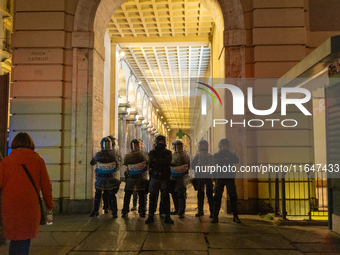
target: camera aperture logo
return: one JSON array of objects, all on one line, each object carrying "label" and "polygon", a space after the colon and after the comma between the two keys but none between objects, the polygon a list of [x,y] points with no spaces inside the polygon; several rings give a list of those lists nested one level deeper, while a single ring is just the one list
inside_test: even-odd
[{"label": "camera aperture logo", "polygon": [[[207,113],[207,96],[206,94],[202,94],[201,99],[201,113],[202,115],[206,115]],[[222,106],[223,106],[222,101],[219,95],[215,89],[211,86],[207,84],[201,82],[197,82],[197,83],[205,86],[215,93],[215,94],[218,98],[221,105]],[[215,99],[211,92],[203,88],[199,87],[196,88],[199,89],[207,93],[212,99],[215,105],[217,104]]]},{"label": "camera aperture logo", "polygon": [[[308,102],[311,98],[311,94],[310,91],[304,88],[294,87],[281,87],[281,116],[287,116],[287,105],[294,105],[306,116],[311,116],[312,114],[307,110],[303,104]],[[296,127],[298,124],[297,120],[293,119],[271,119],[251,119],[247,121],[244,119],[241,121],[236,122],[231,119],[230,120],[224,119],[213,119],[213,128],[217,125],[225,125],[229,124],[231,128],[236,125],[241,125],[244,127],[249,127],[258,128],[263,127],[266,123],[270,123],[271,127],[275,128],[275,123],[279,122],[283,128],[289,128]],[[249,111],[253,114],[259,116],[267,116],[275,113],[278,106],[278,100],[279,96],[277,87],[272,87],[272,104],[270,108],[266,110],[259,110],[254,107],[253,98],[253,87],[247,87],[247,103]],[[233,115],[245,115],[245,98],[243,92],[239,87],[229,84],[216,84],[214,88],[223,88],[227,89],[231,92],[233,100]],[[201,94],[201,115],[207,115],[207,98],[206,94]],[[223,106],[222,101],[218,93],[212,86],[199,82],[198,83],[205,86],[215,93],[220,102],[221,106]],[[216,101],[211,92],[198,86],[197,88],[207,93],[212,99],[217,106]],[[305,96],[297,98],[287,98],[288,94],[298,94]]]}]

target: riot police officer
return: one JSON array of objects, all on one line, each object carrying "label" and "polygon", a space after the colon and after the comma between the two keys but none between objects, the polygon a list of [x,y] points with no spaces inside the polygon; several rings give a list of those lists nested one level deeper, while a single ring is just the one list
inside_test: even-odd
[{"label": "riot police officer", "polygon": [[[111,135],[107,137],[111,139],[112,147],[112,154],[116,157],[117,161],[117,171],[120,172],[120,167],[121,157],[118,146],[116,148],[116,138],[112,135]],[[109,198],[108,191],[106,190],[104,190],[102,195],[103,203],[103,207],[105,214],[109,212],[110,209],[109,204]]]},{"label": "riot police officer", "polygon": [[99,206],[102,194],[103,191],[107,190],[108,192],[109,202],[112,213],[113,218],[117,218],[117,206],[116,193],[118,192],[120,184],[120,174],[117,170],[117,161],[116,157],[111,153],[112,145],[111,141],[107,136],[101,140],[101,151],[97,153],[95,157],[91,160],[90,165],[96,165],[95,175],[96,179],[95,184],[95,189],[96,189],[94,201],[94,208],[89,217],[98,216],[99,214]]},{"label": "riot police officer", "polygon": [[[214,217],[213,216],[213,182],[211,177],[206,175],[207,176],[197,176],[202,178],[194,178],[194,187],[197,192],[197,199],[198,213],[194,216],[199,217],[204,215],[203,207],[204,209],[204,190],[206,187],[206,194],[208,201],[210,213],[210,218]],[[196,166],[203,167],[214,166],[214,157],[208,151],[208,142],[205,140],[200,140],[198,144],[198,152],[195,156],[192,162],[193,167],[194,171]]]},{"label": "riot police officer", "polygon": [[[237,197],[235,181],[235,177],[236,173],[227,173],[225,178],[219,178],[216,180],[214,200],[213,218],[212,223],[218,223],[218,217],[221,205],[221,201],[224,188],[226,186],[228,194],[230,198],[231,208],[232,213],[233,211],[233,221],[237,223],[241,223],[238,217],[237,206]],[[229,140],[224,138],[225,139],[221,139],[218,145],[220,151],[214,154],[214,163],[222,167],[225,166],[233,166],[233,164],[238,164],[239,160],[235,153],[230,152],[230,144]]]},{"label": "riot police officer", "polygon": [[149,214],[148,218],[145,222],[146,224],[153,223],[154,219],[153,217],[157,207],[157,202],[159,191],[161,191],[161,196],[163,200],[164,210],[166,215],[165,219],[165,223],[174,224],[170,216],[170,201],[168,189],[171,171],[170,168],[172,157],[171,151],[166,149],[166,137],[161,135],[160,135],[155,138],[155,148],[149,152],[149,158],[150,176],[149,193],[150,191],[149,200]]},{"label": "riot police officer", "polygon": [[126,217],[129,211],[129,206],[132,194],[135,189],[138,193],[139,199],[139,210],[138,210],[140,217],[145,217],[145,202],[144,195],[148,180],[147,177],[148,173],[147,172],[148,159],[147,154],[142,151],[140,141],[137,139],[133,139],[130,144],[131,146],[131,152],[126,154],[124,160],[124,165],[128,166],[125,174],[126,178],[126,182],[124,199],[124,203],[122,211],[122,218]]},{"label": "riot police officer", "polygon": [[171,169],[171,175],[170,179],[175,182],[174,188],[174,192],[176,192],[178,197],[178,201],[179,213],[178,211],[179,218],[184,218],[185,209],[186,189],[187,184],[189,181],[189,174],[188,176],[190,165],[190,158],[188,154],[183,150],[183,142],[179,140],[175,140],[172,144],[173,150],[174,152],[172,156]]}]

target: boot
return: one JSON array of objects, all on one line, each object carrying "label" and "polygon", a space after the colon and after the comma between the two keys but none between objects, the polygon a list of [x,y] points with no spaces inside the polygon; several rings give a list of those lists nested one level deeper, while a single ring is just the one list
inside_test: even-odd
[{"label": "boot", "polygon": [[173,215],[177,215],[179,213],[178,210],[175,209],[169,214]]},{"label": "boot", "polygon": [[129,213],[123,210],[122,211],[122,216],[120,217],[125,218],[126,218],[128,214]]},{"label": "boot", "polygon": [[178,199],[179,207],[179,218],[184,218],[185,208],[184,210],[185,206],[185,199]]},{"label": "boot", "polygon": [[198,212],[195,216],[195,217],[199,217],[204,215],[203,206],[204,208],[204,195],[203,191],[199,190],[197,194],[197,200]]},{"label": "boot", "polygon": [[105,192],[104,190],[102,195],[103,201],[104,206],[103,204],[104,213],[106,214],[109,213],[109,195],[108,191],[105,190]]},{"label": "boot", "polygon": [[90,213],[90,217],[99,216],[99,212],[95,210],[92,210],[91,215]]},{"label": "boot", "polygon": [[199,217],[204,215],[204,212],[202,211],[197,211],[199,212],[195,214],[195,217]]},{"label": "boot", "polygon": [[118,210],[117,207],[117,203],[116,196],[113,190],[110,190],[109,193],[109,205],[111,209],[112,213],[112,217],[115,218],[117,218],[117,214]]},{"label": "boot", "polygon": [[214,216],[212,221],[210,222],[213,223],[218,223],[218,217],[216,216]]},{"label": "boot", "polygon": [[153,223],[154,221],[153,215],[149,215],[146,221],[145,220],[145,224]]},{"label": "boot", "polygon": [[96,190],[94,201],[94,208],[90,215],[90,217],[98,216],[99,214],[99,207],[102,194],[102,191],[100,190]]},{"label": "boot", "polygon": [[174,224],[174,221],[171,219],[170,215],[166,215],[164,222],[170,224]]},{"label": "boot", "polygon": [[237,214],[234,214],[233,218],[233,222],[240,224],[241,223],[240,219],[239,219]]}]

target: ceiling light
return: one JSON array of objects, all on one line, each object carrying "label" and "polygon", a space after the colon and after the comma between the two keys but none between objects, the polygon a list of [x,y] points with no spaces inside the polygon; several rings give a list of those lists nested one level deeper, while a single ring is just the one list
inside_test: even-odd
[{"label": "ceiling light", "polygon": [[166,127],[169,128],[169,126]]},{"label": "ceiling light", "polygon": [[170,131],[170,129],[167,130]]},{"label": "ceiling light", "polygon": [[150,98],[150,101],[152,101],[152,98]]},{"label": "ceiling light", "polygon": [[166,122],[163,123],[166,124]]},{"label": "ceiling light", "polygon": [[120,57],[124,57],[125,56],[125,52],[123,51],[120,52]]},{"label": "ceiling light", "polygon": [[161,119],[163,119],[163,116],[161,116]]},{"label": "ceiling light", "polygon": [[137,83],[140,85],[143,83],[140,81]]},{"label": "ceiling light", "polygon": [[160,109],[156,109],[156,112],[160,111],[158,110]]}]

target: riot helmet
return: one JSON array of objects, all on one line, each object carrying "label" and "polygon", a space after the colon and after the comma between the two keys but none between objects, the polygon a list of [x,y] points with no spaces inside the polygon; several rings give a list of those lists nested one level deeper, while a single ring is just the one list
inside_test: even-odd
[{"label": "riot helmet", "polygon": [[141,144],[139,139],[133,139],[130,144],[131,144],[131,151],[140,151],[141,148],[140,147]]},{"label": "riot helmet", "polygon": [[109,139],[110,137],[110,139],[112,143],[112,148],[116,147],[115,146],[115,142],[116,138],[112,135],[108,136]]},{"label": "riot helmet", "polygon": [[103,137],[105,138],[102,138],[100,145],[101,143],[101,150],[112,150],[112,146],[111,139],[107,137]]},{"label": "riot helmet", "polygon": [[165,149],[166,145],[166,137],[162,135],[158,135],[155,139],[155,149],[161,149],[161,150]]},{"label": "riot helmet", "polygon": [[172,144],[172,147],[175,152],[182,152],[183,150],[183,142],[179,140],[175,140]]},{"label": "riot helmet", "polygon": [[225,138],[220,140],[218,145],[219,149],[219,151],[225,150],[229,150],[230,148],[230,143],[228,139]]},{"label": "riot helmet", "polygon": [[200,152],[204,151],[202,152],[207,152],[208,150],[208,146],[209,146],[207,141],[202,139],[202,141],[201,139],[198,143],[198,151]]},{"label": "riot helmet", "polygon": [[166,137],[162,135],[158,135],[155,139],[155,142],[156,146],[161,144],[165,144],[163,145],[166,146]]}]

